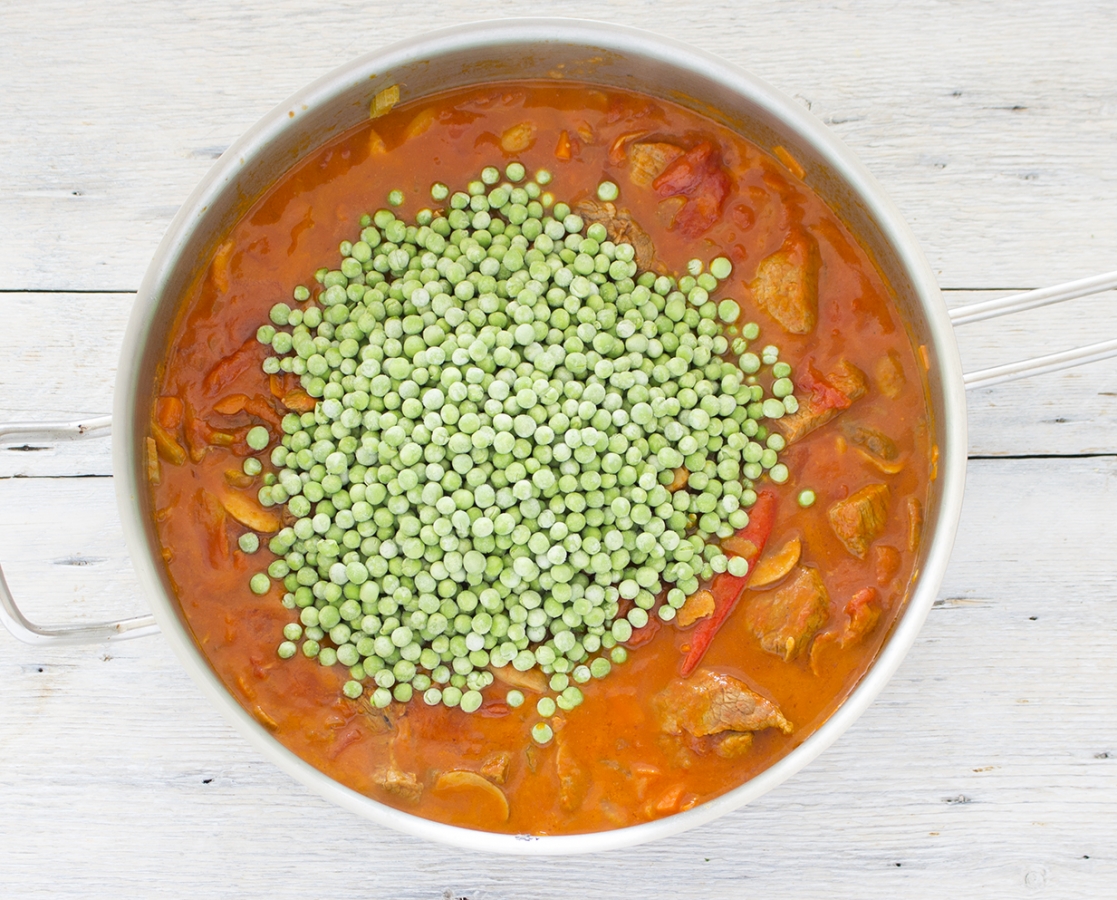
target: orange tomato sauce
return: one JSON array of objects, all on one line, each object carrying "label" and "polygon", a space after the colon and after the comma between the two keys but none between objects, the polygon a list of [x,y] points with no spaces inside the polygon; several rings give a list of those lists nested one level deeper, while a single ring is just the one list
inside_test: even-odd
[{"label": "orange tomato sauce", "polygon": [[[918,545],[908,508],[927,499],[931,452],[923,379],[909,337],[882,278],[844,222],[776,157],[710,120],[665,101],[584,86],[507,83],[473,88],[402,105],[318,149],[278,181],[235,226],[185,297],[158,379],[156,418],[188,455],[179,465],[162,453],[150,499],[169,574],[197,645],[233,695],[286,747],[345,786],[416,815],[466,827],[511,833],[562,834],[612,829],[672,814],[731,790],[787,754],[826,720],[869,667],[907,595]],[[268,422],[248,411],[222,415],[214,406],[233,393],[260,398],[284,414],[261,362],[270,351],[253,340],[273,304],[290,300],[294,284],[313,285],[316,268],[336,265],[338,244],[358,233],[358,218],[383,206],[389,190],[404,191],[403,219],[428,206],[433,181],[461,188],[487,165],[503,166],[513,159],[555,175],[548,189],[567,203],[592,195],[603,177],[621,184],[620,201],[654,240],[658,262],[680,276],[688,260],[729,256],[735,272],[713,297],[733,297],[762,329],[756,347],[775,343],[798,377],[810,363],[823,374],[843,359],[867,373],[868,392],[838,417],[780,453],[792,474],[786,485],[758,484],[780,498],[768,554],[798,535],[804,564],[819,569],[830,596],[830,616],[816,642],[847,627],[846,602],[867,586],[877,590],[882,617],[870,632],[843,649],[836,641],[789,661],[763,650],[741,615],[755,591],[748,591],[715,638],[701,666],[734,676],[777,703],[795,730],[758,732],[748,753],[726,760],[698,742],[663,735],[650,700],[675,678],[693,630],[666,623],[607,677],[582,685],[585,703],[558,717],[556,741],[537,747],[530,737],[536,695],[518,709],[489,704],[476,714],[425,705],[419,696],[382,714],[341,695],[349,670],[302,657],[282,660],[275,654],[283,626],[297,615],[281,605],[282,585],[259,597],[249,591],[249,578],[273,559],[266,546],[249,556],[235,543],[245,529],[214,500],[232,490],[254,499],[262,480],[240,476],[249,426]],[[695,237],[664,225],[659,196],[629,185],[623,147],[649,134],[687,146],[713,141],[731,183],[716,223]],[[792,228],[802,228],[819,243],[818,324],[809,335],[787,333],[753,301],[749,285],[761,260],[780,249]],[[889,484],[888,521],[864,560],[850,555],[826,518],[828,507],[867,485]],[[505,753],[507,817],[489,791],[434,789],[440,772],[480,769]],[[843,427],[853,423],[885,433],[896,445],[901,468],[885,475],[850,444]],[[387,764],[414,774],[423,790],[417,800],[387,791],[372,776]],[[530,146],[514,154],[502,151],[501,134],[525,120],[536,126]],[[883,390],[879,366],[886,357],[902,375]],[[796,498],[805,487],[817,492],[815,505],[801,509]],[[482,693],[501,700],[507,688],[499,680]],[[274,470],[263,452],[264,473]]]}]

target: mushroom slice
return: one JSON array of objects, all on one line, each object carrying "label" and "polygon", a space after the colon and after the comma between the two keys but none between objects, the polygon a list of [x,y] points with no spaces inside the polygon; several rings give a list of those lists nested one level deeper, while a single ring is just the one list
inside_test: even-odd
[{"label": "mushroom slice", "polygon": [[232,517],[245,526],[257,532],[267,534],[279,531],[281,524],[281,520],[278,515],[261,508],[245,495],[235,492],[230,492],[221,496],[221,504]]},{"label": "mushroom slice", "polygon": [[847,424],[843,431],[849,441],[861,455],[884,474],[896,474],[904,468],[904,462],[896,445],[888,436],[874,429],[858,424]]},{"label": "mushroom slice", "polygon": [[433,788],[433,793],[445,793],[466,791],[473,792],[479,797],[485,797],[495,808],[496,817],[500,821],[507,821],[510,811],[507,798],[503,791],[487,779],[478,773],[466,770],[451,770],[440,774],[437,779]]},{"label": "mushroom slice", "polygon": [[791,571],[798,562],[801,554],[801,540],[797,537],[793,537],[784,544],[778,552],[762,557],[757,563],[753,570],[748,584],[749,588],[758,588],[767,586],[781,579]]},{"label": "mushroom slice", "polygon": [[544,693],[547,689],[547,678],[540,670],[534,667],[526,671],[521,671],[509,665],[499,667],[491,664],[488,669],[496,679],[509,687],[536,693]]}]

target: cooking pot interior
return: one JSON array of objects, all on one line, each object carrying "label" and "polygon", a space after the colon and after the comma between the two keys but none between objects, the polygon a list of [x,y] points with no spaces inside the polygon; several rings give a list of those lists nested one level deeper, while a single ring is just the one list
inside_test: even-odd
[{"label": "cooking pot interior", "polygon": [[[861,165],[797,104],[716,58],[643,32],[569,20],[508,20],[437,33],[379,51],[320,79],[267,115],[221,157],[173,222],[142,285],[125,342],[117,384],[115,453],[118,492],[133,557],[164,630],[179,613],[161,558],[145,491],[142,450],[158,370],[180,301],[218,243],[238,219],[281,174],[325,142],[368,118],[371,98],[385,87],[398,83],[403,103],[451,88],[510,79],[559,79],[640,91],[690,108],[731,127],[764,149],[782,146],[805,169],[805,181],[844,218],[879,266],[928,367],[927,388],[939,458],[917,571],[931,575],[924,597],[917,588],[873,670],[858,689],[867,699],[833,718],[849,718],[828,737],[826,726],[811,740],[824,746],[859,713],[898,665],[931,604],[949,552],[960,504],[965,458],[965,415],[960,363],[935,280],[906,226]],[[745,802],[734,792],[709,804],[701,818],[711,818],[719,805]],[[180,652],[189,639],[183,627],[172,641]],[[807,759],[789,766],[777,782]]]}]

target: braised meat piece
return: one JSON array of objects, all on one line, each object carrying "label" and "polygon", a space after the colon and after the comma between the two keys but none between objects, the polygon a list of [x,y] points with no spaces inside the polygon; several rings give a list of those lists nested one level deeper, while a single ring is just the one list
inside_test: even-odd
[{"label": "braised meat piece", "polygon": [[671,143],[661,142],[633,143],[626,152],[629,163],[629,177],[632,183],[638,186],[647,187],[673,162],[685,152],[681,148]]},{"label": "braised meat piece", "polygon": [[887,521],[890,488],[885,484],[871,484],[859,490],[847,498],[834,503],[828,511],[828,517],[833,531],[850,554],[860,559],[865,558],[871,544],[883,531]]},{"label": "braised meat piece", "polygon": [[820,260],[817,241],[805,231],[795,227],[791,232],[780,249],[761,261],[751,287],[755,301],[787,331],[794,334],[807,334],[815,329],[818,313],[818,275]]},{"label": "braised meat piece", "polygon": [[867,383],[864,374],[853,364],[843,359],[839,361],[831,371],[823,377],[809,365],[799,379],[797,396],[800,408],[794,413],[777,420],[777,426],[789,445],[828,422],[866,393]]},{"label": "braised meat piece", "polygon": [[403,771],[393,766],[385,766],[374,771],[372,776],[374,783],[390,793],[409,801],[417,801],[422,794],[424,788],[413,773]]},{"label": "braised meat piece", "polygon": [[746,623],[759,640],[763,649],[789,661],[804,651],[812,638],[825,624],[829,615],[829,594],[816,568],[799,567],[786,583],[776,590],[760,594],[751,601],[745,611]]},{"label": "braised meat piece", "polygon": [[664,732],[677,735],[685,732],[697,737],[729,732],[752,732],[774,727],[787,734],[793,730],[792,724],[786,720],[775,703],[754,692],[738,679],[731,676],[700,668],[689,678],[675,680],[652,701]]},{"label": "braised meat piece", "polygon": [[657,262],[655,248],[650,236],[633,218],[627,210],[619,209],[611,202],[602,202],[595,199],[586,198],[576,203],[572,210],[583,219],[587,226],[594,223],[599,223],[605,227],[609,239],[617,243],[626,242],[631,244],[635,251],[635,260],[640,269],[658,271],[663,269],[662,264]]}]

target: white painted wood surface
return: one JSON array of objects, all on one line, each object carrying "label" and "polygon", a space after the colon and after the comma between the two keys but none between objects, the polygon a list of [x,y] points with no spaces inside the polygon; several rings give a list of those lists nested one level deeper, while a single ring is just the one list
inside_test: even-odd
[{"label": "white painted wood surface", "polygon": [[[895,680],[854,727],[812,766],[750,807],[672,841],[586,859],[513,860],[447,850],[392,834],[326,804],[262,760],[207,704],[159,637],[102,648],[34,649],[0,633],[0,897],[430,898],[807,897],[1108,897],[1117,893],[1117,424],[1117,361],[982,391],[970,396],[971,464],[962,528],[939,602]],[[107,413],[119,346],[141,273],[175,210],[219,152],[274,103],[349,57],[429,28],[495,15],[557,13],[627,21],[692,42],[747,67],[805,103],[859,153],[908,217],[953,305],[1117,268],[1117,12],[1109,2],[763,2],[630,0],[552,4],[447,0],[394,7],[354,2],[85,2],[0,3],[0,243],[0,422]],[[115,515],[107,441],[26,450],[0,449],[0,563],[27,610],[45,620],[87,620],[144,610]],[[959,330],[967,370],[1117,335],[1117,292]]]}]

